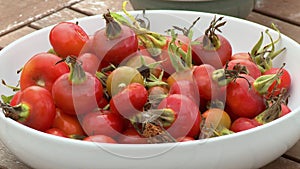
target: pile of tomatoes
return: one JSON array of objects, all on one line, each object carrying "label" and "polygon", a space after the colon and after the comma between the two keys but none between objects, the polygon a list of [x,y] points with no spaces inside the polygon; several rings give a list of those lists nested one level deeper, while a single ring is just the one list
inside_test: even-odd
[{"label": "pile of tomatoes", "polygon": [[40,131],[59,136],[96,142],[137,144],[185,141],[214,137],[238,132],[259,126],[281,117],[291,111],[287,105],[288,91],[291,84],[291,76],[283,66],[279,68],[272,67],[272,59],[284,50],[275,51],[274,44],[262,47],[262,37],[250,52],[233,54],[230,42],[219,32],[226,22],[221,18],[213,18],[210,25],[202,36],[193,38],[192,31],[195,22],[189,29],[174,27],[165,34],[150,31],[144,23],[125,12],[129,20],[121,15],[109,11],[103,15],[107,26],[98,30],[90,37],[78,23],[68,22],[60,22],[52,28],[49,35],[49,40],[53,48],[47,52],[37,53],[25,64],[20,73],[19,90],[5,103],[0,103],[5,115],[27,126]]}]

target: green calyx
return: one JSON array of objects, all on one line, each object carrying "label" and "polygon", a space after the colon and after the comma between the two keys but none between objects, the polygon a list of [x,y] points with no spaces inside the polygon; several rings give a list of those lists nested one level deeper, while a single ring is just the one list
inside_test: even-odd
[{"label": "green calyx", "polygon": [[8,104],[0,102],[0,106],[2,109],[5,116],[6,117],[10,118],[16,121],[23,122],[29,117],[30,113],[30,108],[27,104],[21,103],[15,106],[11,106]]},{"label": "green calyx", "polygon": [[211,22],[209,27],[205,32],[205,34],[202,41],[204,49],[209,50],[217,50],[221,45],[221,43],[216,33],[216,31],[221,32],[220,27],[224,26],[226,23],[226,21],[222,22],[220,21],[224,18],[222,17],[221,17],[217,19],[215,15],[213,19]]},{"label": "green calyx", "polygon": [[68,57],[63,60],[68,64],[70,69],[69,80],[72,84],[81,84],[86,81],[86,74],[81,65],[82,63],[78,61],[75,57],[68,56]]},{"label": "green calyx", "polygon": [[271,68],[272,68],[273,64],[272,62],[274,58],[275,58],[287,48],[284,47],[280,49],[278,50],[277,51],[275,45],[280,41],[281,37],[280,31],[277,28],[273,23],[271,26],[278,34],[278,38],[274,41],[271,35],[270,34],[268,28],[265,32],[269,38],[270,42],[270,43],[262,47],[264,38],[264,34],[262,31],[260,37],[256,44],[254,45],[250,53],[252,60],[259,68],[262,73],[263,73]]},{"label": "green calyx", "polygon": [[107,11],[109,12],[103,15],[103,16],[106,21],[106,26],[105,31],[106,29],[106,35],[109,40],[115,39],[119,37],[122,31],[121,25],[114,19],[109,11]]},{"label": "green calyx", "polygon": [[[230,69],[229,71],[228,66],[226,63],[225,68],[218,69],[213,72],[212,79],[217,82],[218,85],[221,86],[225,86],[229,84],[231,82],[238,78],[243,78],[249,83],[247,79],[244,78],[245,77],[240,75],[243,74],[248,74],[248,71],[246,67],[242,65],[238,64],[235,65],[231,71]],[[251,86],[251,84],[248,85]]]},{"label": "green calyx", "polygon": [[126,11],[126,5],[129,3],[126,1],[123,2],[123,7],[122,7],[124,14],[128,17],[130,21],[129,21],[123,16],[119,14],[115,13],[111,13],[111,15],[114,19],[120,23],[129,27],[134,31],[139,39],[146,48],[150,54],[154,57],[158,56],[161,52],[162,48],[167,44],[167,40],[165,36],[155,32],[150,31],[148,26],[145,27],[140,20],[138,20]]},{"label": "green calyx", "polygon": [[[278,85],[279,84],[281,83],[280,78],[283,72],[282,73],[282,69],[278,69],[280,70],[275,74],[273,74],[263,75],[257,78],[253,83],[254,88],[258,93],[262,95],[268,93],[270,86],[274,84],[275,81]],[[285,65],[284,63],[283,67]]]},{"label": "green calyx", "polygon": [[[188,47],[188,51],[186,52],[181,48],[180,44],[178,45],[176,45],[177,36],[179,35],[175,34],[174,29],[170,30],[172,39],[168,46],[168,52],[172,65],[176,71],[176,72],[180,72],[189,69],[191,69],[193,65],[192,64],[192,51],[191,46],[192,44],[190,43]],[[190,38],[192,37],[192,33],[190,33]]]}]

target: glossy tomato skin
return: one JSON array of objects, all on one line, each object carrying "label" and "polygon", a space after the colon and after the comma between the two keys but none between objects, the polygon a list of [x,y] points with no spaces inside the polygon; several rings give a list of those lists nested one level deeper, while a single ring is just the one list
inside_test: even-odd
[{"label": "glossy tomato skin", "polygon": [[133,30],[126,26],[122,25],[120,25],[122,30],[121,31],[119,36],[112,39],[109,39],[106,34],[106,29],[101,29],[97,31],[94,35],[93,43],[95,54],[99,57],[100,61],[104,60],[105,62],[110,63],[115,65],[119,65],[123,60],[129,57],[138,50],[138,40],[136,35]]},{"label": "glossy tomato skin", "polygon": [[[276,81],[270,86],[268,90],[268,94],[272,94],[271,93],[276,96],[277,95],[279,95],[283,89],[286,89],[288,91],[290,88],[292,79],[291,78],[290,74],[287,69],[282,68],[282,74],[279,79],[280,79],[278,85]],[[265,74],[264,75],[276,74],[280,69],[281,68],[272,68],[263,73]],[[276,85],[276,89],[275,87]]]},{"label": "glossy tomato skin", "polygon": [[255,79],[259,77],[260,75],[261,77],[261,72],[258,67],[254,62],[244,59],[236,59],[232,60],[228,62],[228,66],[227,69],[229,70],[233,70],[234,68],[234,66],[238,65],[245,66],[248,72],[248,76],[249,75]]},{"label": "glossy tomato skin", "polygon": [[110,108],[112,112],[117,113],[124,117],[125,118],[129,119],[141,111],[146,103],[148,98],[148,93],[145,87],[139,83],[131,83],[121,91],[117,94],[112,97],[110,101]]},{"label": "glossy tomato skin", "polygon": [[214,50],[212,49],[205,49],[202,42],[203,42],[204,35],[197,38],[194,40],[200,44],[192,45],[192,54],[193,62],[195,65],[199,65],[203,63],[205,64],[209,64],[216,68],[216,69],[221,68],[225,65],[225,63],[231,59],[232,52],[232,48],[230,43],[229,42],[225,37],[221,35],[217,35],[220,41],[220,47]]},{"label": "glossy tomato skin", "polygon": [[65,133],[65,134],[69,136],[72,135],[85,135],[84,131],[83,130],[79,121],[76,116],[72,116],[63,112],[59,109],[56,109],[56,114],[52,127],[55,128],[59,129]]},{"label": "glossy tomato skin", "polygon": [[279,116],[280,117],[284,116],[290,113],[291,111],[291,110],[286,104],[282,103],[281,106],[281,112]]},{"label": "glossy tomato skin", "polygon": [[195,66],[194,68],[193,75],[195,82],[197,86],[198,92],[201,98],[203,98],[207,100],[211,100],[212,98],[214,99],[218,97],[218,95],[220,95],[221,90],[217,83],[212,79],[212,75],[213,73],[216,69],[212,66],[208,64],[201,64],[203,65]]},{"label": "glossy tomato skin", "polygon": [[169,94],[181,94],[186,96],[193,100],[193,102],[199,105],[200,101],[200,98],[198,94],[198,89],[194,81],[186,80],[177,80],[179,81],[175,81],[172,86],[170,86]]},{"label": "glossy tomato skin", "polygon": [[124,128],[124,120],[120,115],[104,110],[88,113],[83,117],[82,124],[82,126],[84,130],[87,134],[88,136],[97,135],[105,135],[111,137],[115,137],[122,133]]},{"label": "glossy tomato skin", "polygon": [[[254,80],[251,76],[244,74],[246,75],[240,75],[244,77],[245,78],[238,78],[234,81],[230,82],[227,87],[226,103],[229,108],[232,112],[240,117],[242,117],[253,118],[260,113],[266,108],[264,100],[262,96],[257,93],[254,89],[253,85],[252,85]],[[250,82],[250,87],[249,85]]]},{"label": "glossy tomato skin", "polygon": [[26,62],[22,70],[20,78],[20,86],[21,90],[23,90],[28,87],[31,86],[36,85],[44,88],[51,92],[53,83],[54,83],[57,78],[66,73],[69,72],[69,68],[66,63],[62,62],[58,64],[55,64],[61,60],[61,58],[53,54],[47,53],[39,53],[35,55],[30,59],[30,60]]},{"label": "glossy tomato skin", "polygon": [[175,113],[175,120],[167,130],[170,134],[171,135],[175,138],[187,136],[195,138],[199,136],[200,130],[200,124],[202,120],[198,107],[189,97],[179,94],[172,94],[167,97],[161,101],[162,102],[158,105],[158,109],[167,108],[172,109]]},{"label": "glossy tomato skin", "polygon": [[86,80],[82,83],[78,84],[72,84],[69,80],[69,73],[63,75],[58,78],[53,85],[52,92],[53,98],[57,107],[61,109],[65,113],[72,115],[78,115],[83,114],[89,112],[98,107],[98,104],[103,97],[103,87],[100,81],[94,76],[87,72],[85,72],[86,76]]},{"label": "glossy tomato skin", "polygon": [[52,98],[51,93],[47,90],[41,87],[37,86],[30,86],[22,91],[18,104],[22,104],[27,105],[29,109],[29,112],[28,117],[19,122],[21,123],[32,128],[40,131],[44,131],[50,128],[53,123],[55,117],[56,111],[55,105]]},{"label": "glossy tomato skin", "polygon": [[107,143],[116,144],[117,142],[112,138],[108,136],[104,135],[92,135],[94,136],[89,136],[83,139],[83,141],[97,142],[100,143]]},{"label": "glossy tomato skin", "polygon": [[254,128],[261,125],[262,124],[258,123],[255,119],[253,119],[242,117],[241,117],[237,119],[232,123],[230,130],[234,132],[239,132],[244,131],[249,129]]},{"label": "glossy tomato skin", "polygon": [[74,23],[70,22],[61,22],[54,26],[51,30],[49,35],[49,39],[52,46],[54,50],[60,57],[64,58],[68,56],[78,56],[86,42],[88,41],[89,37],[85,31],[78,25]]}]

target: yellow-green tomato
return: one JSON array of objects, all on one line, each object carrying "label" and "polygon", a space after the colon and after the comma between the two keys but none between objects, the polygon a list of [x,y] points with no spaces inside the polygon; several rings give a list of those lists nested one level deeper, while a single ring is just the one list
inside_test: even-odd
[{"label": "yellow-green tomato", "polygon": [[106,82],[107,90],[110,96],[113,96],[123,89],[125,87],[130,84],[135,82],[144,85],[144,81],[143,77],[139,72],[137,69],[127,66],[121,66],[119,67],[118,67],[114,70],[111,73],[108,77]]}]

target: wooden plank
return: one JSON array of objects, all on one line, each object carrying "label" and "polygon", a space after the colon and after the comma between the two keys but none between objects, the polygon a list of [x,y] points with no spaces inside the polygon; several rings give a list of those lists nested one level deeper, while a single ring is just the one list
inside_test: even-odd
[{"label": "wooden plank", "polygon": [[25,27],[23,27],[15,31],[9,33],[1,37],[0,38],[0,47],[4,48],[6,46],[12,42],[26,35],[35,31],[36,29],[31,28],[27,26]]},{"label": "wooden plank", "polygon": [[0,141],[0,169],[31,169],[28,167],[17,159]]},{"label": "wooden plank", "polygon": [[298,141],[292,148],[285,153],[285,155],[286,157],[296,161],[299,162],[300,162],[300,141]]},{"label": "wooden plank", "polygon": [[37,0],[17,0],[11,1],[1,0],[0,3],[0,9],[1,13],[0,18],[1,23],[0,26],[0,36],[4,34],[19,28],[31,22],[50,14],[64,7],[69,6],[77,2],[82,1],[80,0],[49,0],[45,1]]},{"label": "wooden plank", "polygon": [[[115,1],[109,0],[101,0],[103,1],[95,0],[86,0],[71,6],[71,8],[72,8],[88,15],[93,15],[102,14],[108,11],[106,10],[108,9],[112,11],[121,11],[122,9],[122,4],[124,0],[113,0]],[[133,9],[130,3],[128,3],[127,10],[133,10]]]},{"label": "wooden plank", "polygon": [[281,32],[282,33],[293,39],[299,43],[300,41],[300,36],[296,36],[299,35],[300,35],[300,27],[283,21],[266,16],[255,12],[252,12],[246,19],[251,21],[254,22],[258,23],[265,26],[270,27],[270,26],[273,22],[278,28]]},{"label": "wooden plank", "polygon": [[80,13],[70,9],[66,8],[63,9],[57,12],[45,17],[41,19],[31,23],[30,26],[31,26],[38,29],[46,27],[51,25],[56,24],[62,21],[72,20],[75,19],[85,17],[86,15]]},{"label": "wooden plank", "polygon": [[290,160],[282,157],[281,157],[276,160],[261,168],[262,169],[298,169],[300,168],[300,164],[296,162]]},{"label": "wooden plank", "polygon": [[254,10],[263,14],[264,14],[292,23],[300,26],[300,1],[298,0],[256,0],[256,4]]}]

